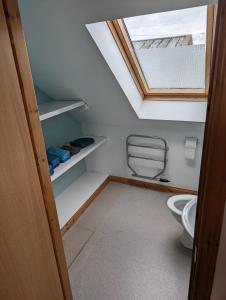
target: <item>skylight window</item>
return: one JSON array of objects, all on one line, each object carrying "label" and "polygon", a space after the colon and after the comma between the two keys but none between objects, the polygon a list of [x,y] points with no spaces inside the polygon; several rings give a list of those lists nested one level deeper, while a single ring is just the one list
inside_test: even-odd
[{"label": "skylight window", "polygon": [[193,98],[204,99],[208,96],[209,75],[211,60],[214,10],[213,6],[202,6],[193,8],[157,13],[147,15],[115,20],[108,22],[108,24],[124,58],[136,84],[144,99],[148,99],[153,97],[166,98]]}]

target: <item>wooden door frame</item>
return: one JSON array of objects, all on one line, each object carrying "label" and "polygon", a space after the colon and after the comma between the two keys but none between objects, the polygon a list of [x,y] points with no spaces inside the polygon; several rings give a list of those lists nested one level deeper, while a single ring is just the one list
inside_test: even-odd
[{"label": "wooden door frame", "polygon": [[[200,180],[194,245],[189,293],[189,300],[210,299],[211,292],[217,256],[222,224],[226,192],[225,180],[226,176],[226,140],[224,133],[226,126],[226,68],[222,68],[226,61],[226,17],[226,4],[225,0],[219,0],[214,49],[208,102],[207,119],[205,134]],[[65,299],[70,300],[72,299],[71,291],[59,224],[56,209],[48,168],[43,137],[39,119],[37,104],[27,51],[21,23],[17,0],[3,0],[3,3],[8,25],[8,29],[10,33],[18,75],[23,96],[24,105],[29,126],[41,184],[45,202],[46,211],[49,223],[58,268]]]},{"label": "wooden door frame", "polygon": [[226,0],[219,0],[218,8],[212,66],[208,102],[203,151],[198,197],[195,234],[189,292],[189,300],[210,299],[214,277],[219,244],[224,214],[226,195],[226,138],[225,134],[226,128]]},{"label": "wooden door frame", "polygon": [[48,165],[45,147],[39,116],[36,97],[26,45],[17,0],[2,0],[12,47],[18,75],[25,110],[34,152],[39,176],[44,200],[45,207],[49,224],[58,270],[64,296],[65,300],[72,300],[72,296],[67,266],[63,247],[63,243],[56,209],[55,201],[52,189],[52,186],[49,174]]}]

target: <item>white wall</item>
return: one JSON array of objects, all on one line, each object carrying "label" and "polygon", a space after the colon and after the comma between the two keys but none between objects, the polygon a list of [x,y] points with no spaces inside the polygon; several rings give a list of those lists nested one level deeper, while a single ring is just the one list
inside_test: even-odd
[{"label": "white wall", "polygon": [[[126,164],[126,137],[130,134],[136,134],[157,135],[161,136],[167,140],[169,148],[168,158],[169,160],[167,170],[165,177],[171,180],[169,185],[196,190],[198,187],[200,166],[203,138],[203,129],[204,125],[181,122],[174,122],[140,121],[138,122],[134,121],[128,126],[123,126],[93,123],[83,123],[83,131],[87,134],[102,135],[108,137],[108,142],[96,152],[89,157],[86,161],[87,169],[120,176],[130,177],[130,173]],[[195,162],[189,163],[184,156],[184,140],[185,136],[197,136],[199,140],[196,158]]]}]

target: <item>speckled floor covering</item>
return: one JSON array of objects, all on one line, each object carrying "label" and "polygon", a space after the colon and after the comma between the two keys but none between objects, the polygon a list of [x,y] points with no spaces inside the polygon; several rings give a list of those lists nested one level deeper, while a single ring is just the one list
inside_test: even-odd
[{"label": "speckled floor covering", "polygon": [[191,256],[190,251],[183,248],[178,241],[182,228],[174,219],[167,207],[166,202],[170,194],[145,189],[116,183],[110,183],[80,218],[64,236],[64,244],[72,290],[74,299],[81,300],[186,300],[188,291]]}]

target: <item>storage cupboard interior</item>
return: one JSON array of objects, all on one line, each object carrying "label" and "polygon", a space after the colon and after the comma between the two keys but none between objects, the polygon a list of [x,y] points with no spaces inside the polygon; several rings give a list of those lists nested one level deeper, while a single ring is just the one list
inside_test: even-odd
[{"label": "storage cupboard interior", "polygon": [[[84,148],[64,162],[60,163],[59,166],[54,169],[54,172],[51,176],[51,180],[53,187],[60,226],[61,230],[79,210],[99,187],[107,180],[109,174],[104,174],[96,172],[88,171],[86,169],[85,159],[105,143],[107,139],[106,137],[88,135],[94,139],[94,143]],[[84,136],[82,130],[80,123],[70,116],[70,111],[73,110],[83,110],[87,109],[87,104],[82,100],[54,100],[49,97],[36,86],[35,89],[38,105],[39,113],[39,118],[41,123],[46,149],[47,149],[51,146],[56,147],[60,147],[64,144]]]}]

